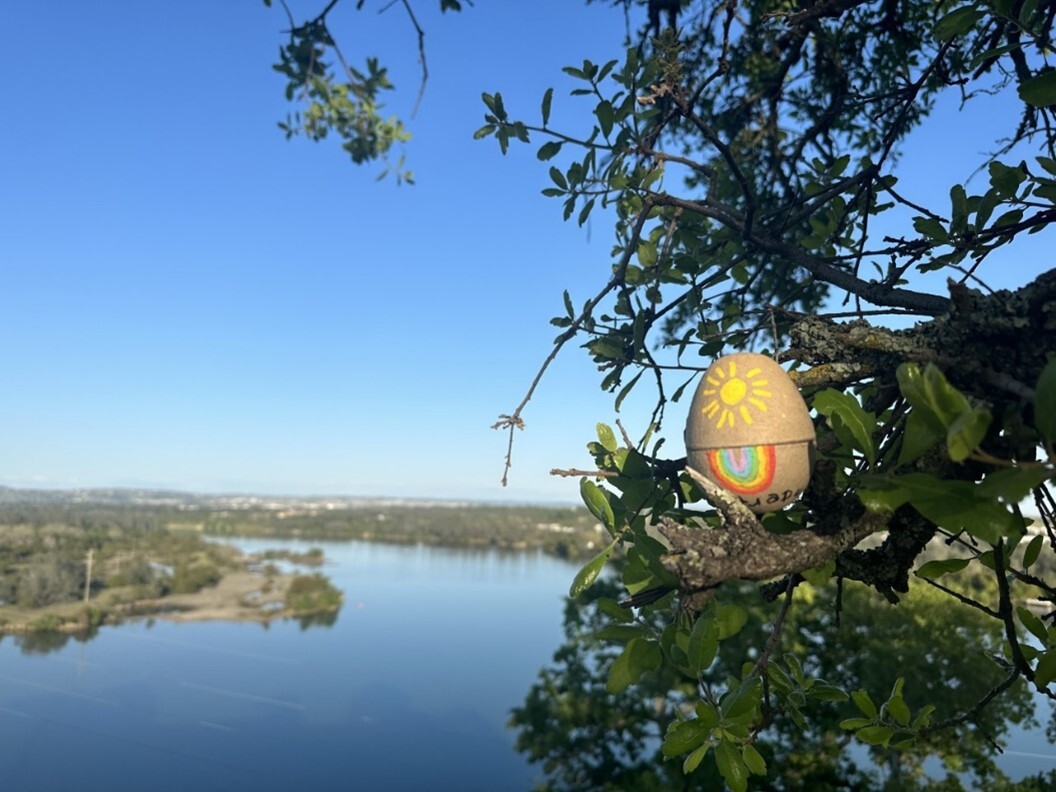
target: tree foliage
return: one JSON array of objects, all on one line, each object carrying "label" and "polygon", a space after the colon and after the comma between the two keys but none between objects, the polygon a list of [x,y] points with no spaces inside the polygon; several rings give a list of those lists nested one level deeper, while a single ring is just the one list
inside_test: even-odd
[{"label": "tree foliage", "polygon": [[[486,92],[478,138],[534,146],[565,221],[600,215],[614,224],[612,261],[593,295],[566,295],[554,351],[541,370],[573,340],[586,348],[618,410],[633,387],[655,386],[655,406],[640,441],[602,425],[589,447],[595,468],[579,473],[584,501],[612,540],[574,579],[572,594],[587,596],[612,558],[622,558],[623,608],[605,607],[623,648],[608,663],[607,693],[659,696],[672,718],[663,724],[660,752],[690,774],[708,757],[731,790],[775,771],[755,744],[787,718],[809,735],[833,704],[842,706],[840,728],[861,743],[906,756],[951,744],[1024,683],[1056,699],[1056,627],[1052,626],[1056,505],[1049,488],[1056,471],[1056,269],[1010,290],[993,291],[986,282],[992,267],[1008,267],[1028,239],[1056,221],[1056,74],[1051,53],[1055,5],[1027,0],[803,0],[695,0],[674,5],[650,0],[614,1],[641,28],[604,64],[585,60],[564,68],[584,111],[563,121],[552,117],[552,88],[531,118],[512,115],[501,92]],[[814,413],[818,462],[802,502],[760,520],[739,501],[666,454],[664,408],[684,395],[715,356],[745,348],[769,352],[787,366]],[[863,667],[824,669],[794,634],[799,589],[807,581],[827,593],[872,588],[908,627],[917,597],[965,605],[997,626],[1002,645],[971,655],[972,672],[999,671],[994,684],[976,681],[957,712],[937,715],[939,690],[918,681],[875,680]],[[1015,106],[999,139],[982,141],[976,179],[944,186],[941,201],[926,205],[899,185],[899,152],[909,136],[930,124],[938,101],[969,107],[994,95]],[[749,619],[763,628],[719,680],[710,677],[716,661]],[[522,402],[495,425],[514,435],[539,376]],[[936,656],[935,675],[951,675],[952,648],[935,639]],[[743,608],[744,581],[756,582],[765,605]],[[1039,518],[1026,518],[1019,504],[1032,497]],[[938,541],[948,549],[941,559],[923,556]],[[840,619],[862,617],[846,606]]]}]

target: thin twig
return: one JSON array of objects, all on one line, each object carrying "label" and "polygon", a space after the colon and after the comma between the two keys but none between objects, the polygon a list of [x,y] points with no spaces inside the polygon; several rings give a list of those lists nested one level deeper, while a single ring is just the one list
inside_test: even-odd
[{"label": "thin twig", "polygon": [[636,249],[633,241],[639,238],[642,229],[653,207],[652,202],[646,198],[636,220],[630,236],[630,240],[612,277],[605,287],[587,303],[583,310],[568,329],[557,338],[553,348],[546,358],[535,376],[522,400],[511,414],[500,415],[498,421],[492,425],[492,429],[508,429],[509,437],[504,470],[501,480],[502,486],[507,486],[509,470],[512,466],[512,451],[514,435],[514,429],[523,429],[525,425],[521,415],[549,367],[567,342],[572,339],[591,315],[602,299],[623,282],[629,262]]},{"label": "thin twig", "polygon": [[621,473],[614,471],[592,470],[584,470],[575,468],[565,469],[554,468],[549,471],[549,475],[561,477],[590,477],[611,478],[618,477]]}]

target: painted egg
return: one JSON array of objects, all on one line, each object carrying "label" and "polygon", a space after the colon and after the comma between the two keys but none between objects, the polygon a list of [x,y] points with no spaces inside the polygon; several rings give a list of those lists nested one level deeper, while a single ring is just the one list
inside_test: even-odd
[{"label": "painted egg", "polygon": [[770,357],[753,353],[738,353],[719,358],[707,369],[695,393],[686,429],[686,445],[689,466],[741,499],[754,513],[780,510],[798,498],[809,482],[815,433],[806,403],[787,373]]}]

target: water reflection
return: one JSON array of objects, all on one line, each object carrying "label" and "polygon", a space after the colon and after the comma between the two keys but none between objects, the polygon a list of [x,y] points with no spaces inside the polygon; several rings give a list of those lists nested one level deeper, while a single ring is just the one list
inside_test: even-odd
[{"label": "water reflection", "polygon": [[71,640],[80,643],[85,643],[95,637],[99,631],[97,626],[80,631],[74,632],[43,631],[7,636],[0,636],[0,643],[6,638],[11,640],[20,650],[23,655],[43,655],[63,649]]},{"label": "water reflection", "polygon": [[[599,597],[619,598],[621,590],[611,579],[597,583],[577,602],[567,603],[564,620],[565,640],[511,719],[518,749],[547,773],[547,789],[617,788],[723,789],[712,751],[692,776],[683,777],[680,761],[665,761],[659,751],[660,739],[685,704],[697,701],[697,685],[665,667],[619,696],[606,692],[607,668],[623,646],[596,640],[595,633],[612,622],[597,607]],[[905,699],[914,713],[928,703],[936,706],[934,722],[966,713],[1008,674],[999,661],[1003,640],[1000,623],[921,584],[894,607],[860,587],[846,587],[839,618],[831,594],[803,586],[782,635],[782,649],[795,651],[809,673],[848,690],[866,688],[883,702],[898,677],[905,677]],[[839,721],[859,715],[852,704],[811,701],[803,707],[805,719],[784,713],[760,737],[757,745],[772,771],[765,788],[780,789],[860,788],[927,789],[931,777],[949,775],[945,789],[958,789],[961,778],[972,787],[1001,788],[1011,778],[1056,767],[1056,755],[1040,732],[1038,719],[1052,711],[1047,700],[1036,697],[1023,680],[957,727],[934,733],[924,743],[902,753],[853,742]],[[701,682],[718,686],[728,674],[740,675],[744,661],[754,659],[766,640],[776,607],[763,603],[753,586],[745,584],[737,591],[724,589],[722,595],[749,608],[749,626],[721,644],[720,656]],[[1033,765],[1024,761],[1026,739],[1039,744]],[[1055,777],[1023,789],[1052,788]],[[1016,754],[1002,757],[995,746],[1016,748]]]}]

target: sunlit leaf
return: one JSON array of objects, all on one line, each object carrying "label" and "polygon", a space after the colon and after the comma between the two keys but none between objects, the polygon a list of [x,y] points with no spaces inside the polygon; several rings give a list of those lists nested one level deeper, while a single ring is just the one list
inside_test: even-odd
[{"label": "sunlit leaf", "polygon": [[869,725],[873,722],[873,718],[849,718],[841,721],[839,725],[841,729],[850,730],[856,730]]},{"label": "sunlit leaf", "polygon": [[765,760],[755,747],[751,744],[746,744],[742,750],[742,758],[750,773],[756,775],[765,776],[767,773],[767,766]]},{"label": "sunlit leaf", "polygon": [[586,564],[576,575],[570,588],[569,596],[573,598],[577,597],[595,581],[614,550],[615,542],[610,544]]},{"label": "sunlit leaf", "polygon": [[591,514],[600,521],[612,533],[615,529],[615,518],[613,510],[606,493],[591,480],[583,478],[580,483],[580,491],[581,497]]},{"label": "sunlit leaf", "polygon": [[[862,452],[872,466],[875,462],[876,448],[873,436],[876,429],[876,419],[874,414],[865,411],[853,396],[833,389],[827,389],[815,394],[812,405],[819,413],[828,418],[841,441]],[[842,423],[842,427],[832,420],[836,415]]]},{"label": "sunlit leaf", "polygon": [[910,716],[910,711],[900,694],[890,698],[885,704],[886,710],[897,723],[904,726],[909,724]]},{"label": "sunlit leaf", "polygon": [[618,447],[618,443],[611,427],[606,424],[599,422],[596,426],[597,435],[602,446],[609,452],[615,452]]},{"label": "sunlit leaf", "polygon": [[985,436],[991,422],[991,414],[987,408],[978,408],[961,413],[950,425],[947,434],[947,447],[950,458],[958,462],[965,460],[971,453],[977,449]]},{"label": "sunlit leaf", "polygon": [[885,745],[893,735],[894,731],[889,727],[877,725],[863,727],[856,732],[856,735],[861,741],[871,745]]},{"label": "sunlit leaf", "polygon": [[853,702],[864,715],[871,719],[876,719],[878,715],[878,711],[867,691],[861,690],[856,690],[850,694]]},{"label": "sunlit leaf", "polygon": [[717,765],[721,775],[732,792],[746,792],[748,781],[748,769],[740,753],[731,742],[724,740],[715,748]]},{"label": "sunlit leaf", "polygon": [[687,756],[683,763],[682,771],[686,776],[696,770],[710,748],[710,744],[704,744]]}]

